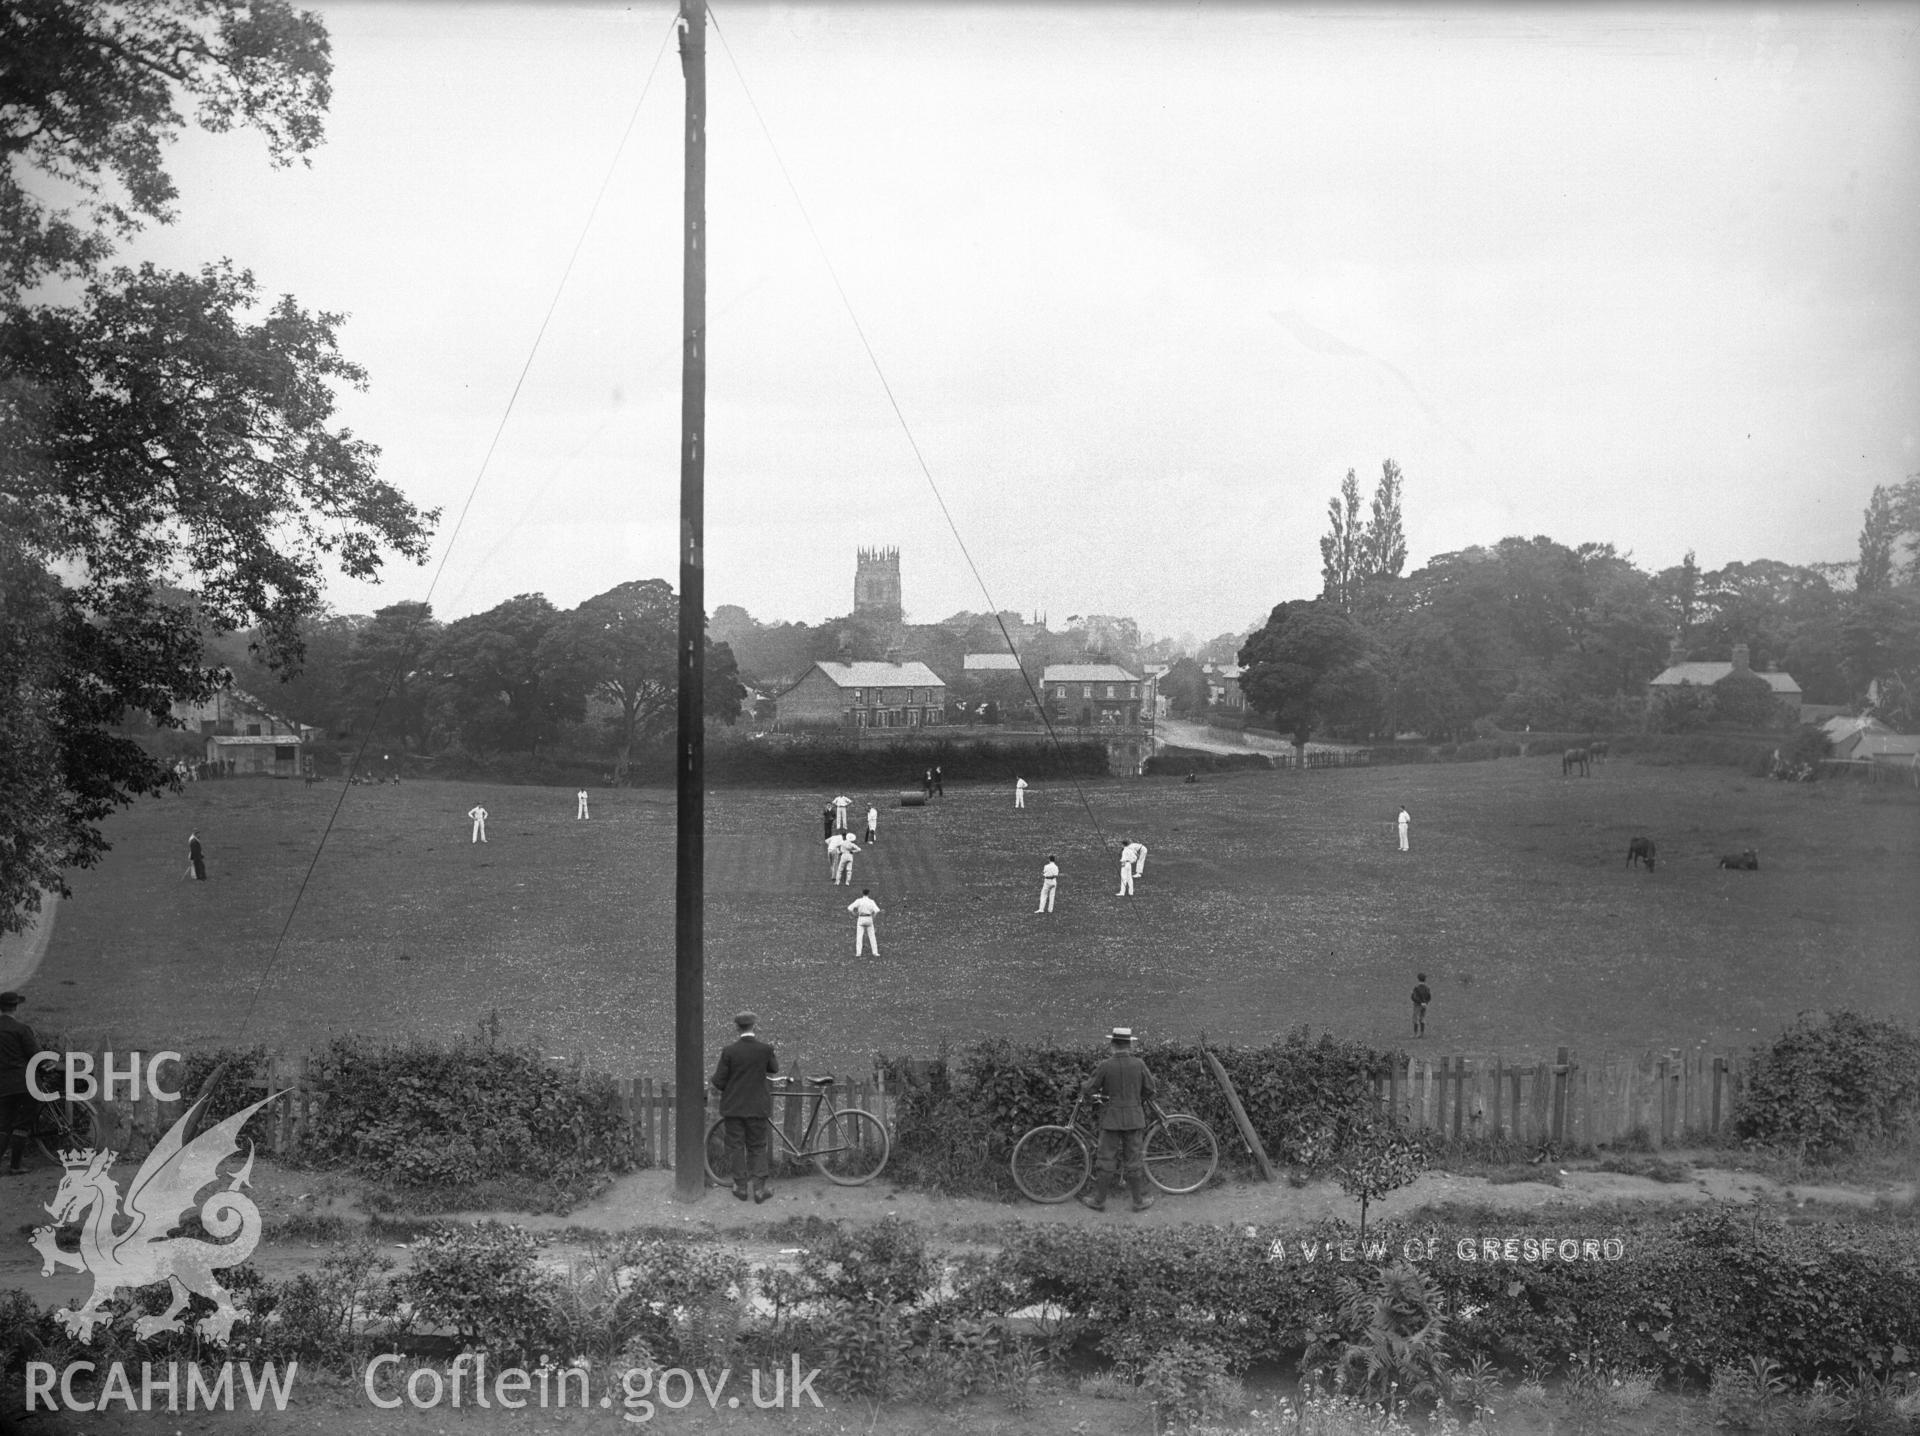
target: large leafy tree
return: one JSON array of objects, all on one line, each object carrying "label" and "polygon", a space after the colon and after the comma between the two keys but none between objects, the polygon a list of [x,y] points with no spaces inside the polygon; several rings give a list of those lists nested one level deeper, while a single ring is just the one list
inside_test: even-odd
[{"label": "large leafy tree", "polygon": [[1239,652],[1240,684],[1250,707],[1273,718],[1276,726],[1293,734],[1296,747],[1304,749],[1313,730],[1363,711],[1376,696],[1377,677],[1368,664],[1370,645],[1366,633],[1333,603],[1317,600],[1279,604],[1273,609],[1265,625],[1249,637]]},{"label": "large leafy tree", "polygon": [[585,717],[585,698],[592,681],[571,643],[565,616],[543,594],[521,594],[485,611],[447,624],[429,659],[437,717],[465,746],[480,752],[514,751],[534,753],[565,724]]},{"label": "large leafy tree", "polygon": [[390,734],[418,752],[426,749],[430,728],[430,707],[435,683],[427,660],[438,644],[443,626],[433,618],[431,606],[423,601],[404,601],[379,609],[356,633],[346,665],[345,683],[350,713],[372,725],[375,735]]},{"label": "large leafy tree", "polygon": [[325,569],[371,579],[387,551],[423,558],[430,519],[374,475],[375,449],[333,423],[335,388],[365,379],[337,350],[338,316],[305,312],[290,297],[266,303],[248,273],[222,261],[192,274],[105,267],[117,240],[170,215],[175,189],[162,164],[163,146],[185,126],[181,104],[208,130],[248,125],[263,133],[275,164],[299,160],[320,141],[331,67],[325,32],[317,17],[268,0],[5,0],[0,18],[0,504],[0,602],[9,636],[0,674],[0,727],[12,751],[0,777],[0,927],[19,927],[45,890],[65,891],[62,870],[94,862],[106,846],[98,825],[113,808],[166,783],[165,771],[113,725],[130,709],[165,724],[173,701],[205,694],[221,676],[205,658],[201,631],[254,627],[266,664],[285,671],[300,661],[303,618],[319,610]]},{"label": "large leafy tree", "polygon": [[[662,579],[629,581],[587,600],[571,613],[551,652],[565,651],[568,661],[584,675],[595,695],[616,709],[608,724],[616,751],[615,780],[625,782],[633,747],[658,742],[673,732],[677,721],[678,689],[677,651],[679,604],[672,587]],[[730,646],[708,640],[703,659],[703,708],[707,719],[731,724],[739,717],[744,691]]]}]

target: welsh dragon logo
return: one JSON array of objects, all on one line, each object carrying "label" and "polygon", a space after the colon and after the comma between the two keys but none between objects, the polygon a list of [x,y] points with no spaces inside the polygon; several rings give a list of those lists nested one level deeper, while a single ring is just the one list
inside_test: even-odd
[{"label": "welsh dragon logo", "polygon": [[[30,1242],[43,1256],[43,1277],[64,1265],[93,1273],[94,1287],[85,1304],[54,1313],[68,1334],[83,1342],[112,1317],[102,1307],[116,1292],[168,1281],[173,1301],[163,1314],[139,1318],[134,1329],[140,1339],[184,1329],[179,1316],[193,1293],[214,1301],[216,1310],[195,1324],[200,1336],[224,1345],[240,1312],[213,1272],[241,1264],[258,1245],[262,1224],[258,1206],[240,1190],[249,1184],[254,1155],[251,1142],[244,1165],[197,1207],[200,1224],[216,1241],[168,1235],[194,1207],[200,1193],[219,1179],[219,1166],[240,1149],[239,1131],[253,1114],[282,1094],[274,1094],[221,1121],[189,1142],[183,1138],[208,1100],[203,1096],[161,1138],[133,1178],[124,1200],[110,1173],[118,1153],[88,1149],[61,1153],[64,1174],[52,1201],[44,1206],[54,1224],[36,1228]],[[69,1253],[56,1246],[57,1227],[82,1221],[78,1252]]]}]

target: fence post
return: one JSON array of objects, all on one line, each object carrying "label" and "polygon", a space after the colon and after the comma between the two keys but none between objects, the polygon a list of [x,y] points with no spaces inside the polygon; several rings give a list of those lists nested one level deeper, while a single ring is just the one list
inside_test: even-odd
[{"label": "fence post", "polygon": [[1567,1090],[1570,1071],[1570,1056],[1568,1047],[1562,1046],[1557,1048],[1552,1074],[1552,1088],[1550,1122],[1550,1141],[1556,1144],[1565,1144],[1567,1137]]},{"label": "fence post", "polygon": [[1506,1071],[1502,1057],[1496,1056],[1493,1061],[1492,1080],[1492,1097],[1489,1129],[1487,1135],[1498,1140],[1503,1135],[1504,1127],[1502,1118],[1503,1090],[1505,1083]]},{"label": "fence post", "polygon": [[672,1171],[675,1149],[672,1130],[674,1119],[674,1084],[670,1082],[661,1082],[661,1105],[658,1112],[661,1136],[661,1167]]}]

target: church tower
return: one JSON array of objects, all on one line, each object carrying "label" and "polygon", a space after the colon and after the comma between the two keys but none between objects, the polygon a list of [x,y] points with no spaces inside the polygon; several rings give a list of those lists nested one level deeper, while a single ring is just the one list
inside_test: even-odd
[{"label": "church tower", "polygon": [[879,628],[895,629],[903,620],[902,588],[898,548],[863,548],[858,549],[853,616]]}]

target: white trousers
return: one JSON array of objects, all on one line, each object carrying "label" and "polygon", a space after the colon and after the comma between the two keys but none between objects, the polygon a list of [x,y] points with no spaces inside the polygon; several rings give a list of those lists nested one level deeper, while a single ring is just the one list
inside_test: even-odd
[{"label": "white trousers", "polygon": [[1015,802],[1016,809],[1023,809],[1025,805],[1025,797],[1026,789],[1016,789]]},{"label": "white trousers", "polygon": [[1039,899],[1039,905],[1036,909],[1036,913],[1053,911],[1057,884],[1057,879],[1051,878],[1043,878]]},{"label": "white trousers", "polygon": [[1407,823],[1400,823],[1398,827],[1399,850],[1404,852],[1409,851],[1409,831]]},{"label": "white trousers", "polygon": [[858,917],[856,932],[856,957],[861,955],[863,944],[871,944],[872,955],[879,956],[873,918],[866,916]]},{"label": "white trousers", "polygon": [[580,797],[578,804],[578,810],[576,816],[576,820],[589,819],[588,800],[584,797]]},{"label": "white trousers", "polygon": [[1134,875],[1131,861],[1123,861],[1120,866],[1120,889],[1117,895],[1133,895],[1134,889]]},{"label": "white trousers", "polygon": [[476,819],[473,824],[471,842],[476,843],[486,842],[484,819]]}]

